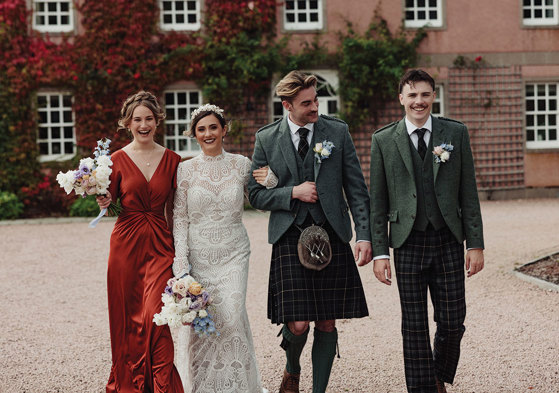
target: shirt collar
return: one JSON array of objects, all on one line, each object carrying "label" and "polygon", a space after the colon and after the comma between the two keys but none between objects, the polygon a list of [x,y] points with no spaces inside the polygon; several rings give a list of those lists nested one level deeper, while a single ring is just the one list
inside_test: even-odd
[{"label": "shirt collar", "polygon": [[291,120],[288,113],[287,115],[287,119],[291,134],[294,135],[298,133],[299,128],[306,128],[311,132],[313,131],[314,127],[314,123],[308,123],[303,127],[300,126],[291,121]]},{"label": "shirt collar", "polygon": [[419,128],[423,128],[429,131],[430,133],[432,130],[432,118],[430,115],[427,120],[423,126],[422,127],[418,127],[409,121],[407,117],[405,117],[405,122],[408,134],[411,135],[415,130]]}]

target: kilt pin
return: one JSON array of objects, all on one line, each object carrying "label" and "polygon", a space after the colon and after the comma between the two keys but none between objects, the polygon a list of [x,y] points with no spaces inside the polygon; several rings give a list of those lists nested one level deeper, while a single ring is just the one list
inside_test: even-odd
[{"label": "kilt pin", "polygon": [[[371,209],[371,225],[373,244],[373,258],[389,256],[389,247],[394,248],[394,265],[401,306],[404,362],[407,390],[411,393],[437,393],[438,384],[453,383],[460,355],[460,343],[465,330],[464,323],[466,314],[464,260],[464,239],[468,248],[484,248],[481,214],[468,132],[464,124],[453,120],[430,116],[432,133],[423,159],[410,138],[410,131],[404,119],[377,130],[372,136],[370,177]],[[447,162],[437,162],[432,152],[435,146],[451,142],[454,147]],[[427,309],[428,290],[433,304],[436,328],[433,349],[430,340]]]}]

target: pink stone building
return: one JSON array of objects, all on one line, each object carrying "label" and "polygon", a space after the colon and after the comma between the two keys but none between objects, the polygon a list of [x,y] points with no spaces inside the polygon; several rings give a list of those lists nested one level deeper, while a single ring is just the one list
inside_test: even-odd
[{"label": "pink stone building", "polygon": [[[420,67],[431,73],[437,82],[436,114],[464,122],[469,127],[476,163],[478,185],[484,196],[490,198],[533,196],[559,196],[559,107],[559,0],[285,0],[277,4],[277,32],[279,36],[290,34],[290,49],[299,50],[303,42],[310,42],[317,36],[332,49],[338,45],[337,32],[345,30],[349,20],[357,31],[364,31],[373,19],[376,12],[387,21],[391,30],[395,31],[402,26],[411,32],[423,26],[428,34],[420,46]],[[165,145],[187,158],[199,152],[196,143],[180,135],[188,122],[188,113],[204,101],[200,88],[191,81],[177,81],[166,88],[161,98],[171,116],[166,122]],[[79,35],[79,17],[73,9],[72,1],[28,0],[33,10],[33,28],[54,34],[58,31],[73,31]],[[189,34],[202,28],[204,0],[162,1],[159,25],[162,30],[177,30]],[[250,155],[255,129],[283,115],[281,104],[270,94],[269,101],[258,106],[258,114],[247,123],[246,134],[241,143],[229,148]],[[382,114],[379,124],[352,131],[365,173],[368,178],[370,138],[374,128],[403,117],[397,96]],[[323,93],[319,96],[321,112],[335,115],[341,104],[337,91],[339,80],[337,69],[320,68],[308,70],[319,77]],[[50,152],[42,155],[41,160],[61,159],[61,155]],[[49,135],[37,142],[46,146],[57,142]],[[61,101],[65,92],[46,92],[46,96],[61,94]]]}]

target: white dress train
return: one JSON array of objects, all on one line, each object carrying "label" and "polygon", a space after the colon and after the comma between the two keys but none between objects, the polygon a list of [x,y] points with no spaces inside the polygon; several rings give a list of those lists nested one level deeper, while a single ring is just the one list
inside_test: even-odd
[{"label": "white dress train", "polygon": [[190,270],[190,274],[205,287],[212,296],[215,309],[211,312],[220,336],[198,336],[188,327],[174,329],[173,334],[175,342],[175,363],[185,386],[185,392],[206,393],[251,393],[263,391],[255,355],[251,331],[246,310],[246,295],[250,246],[246,230],[242,222],[245,187],[251,174],[251,161],[243,156],[225,152],[215,157],[202,154],[179,165],[177,173],[177,189],[175,194],[173,228],[176,256],[173,266],[174,276],[181,276]]}]

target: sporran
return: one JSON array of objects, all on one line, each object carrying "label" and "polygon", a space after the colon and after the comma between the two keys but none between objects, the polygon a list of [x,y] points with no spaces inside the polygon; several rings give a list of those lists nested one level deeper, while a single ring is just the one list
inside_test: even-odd
[{"label": "sporran", "polygon": [[298,241],[297,249],[300,262],[305,268],[319,271],[325,268],[330,263],[332,256],[332,250],[327,232],[321,227],[313,224],[302,231]]}]

